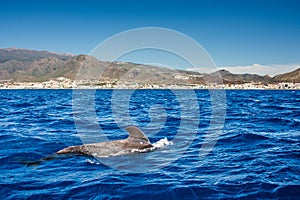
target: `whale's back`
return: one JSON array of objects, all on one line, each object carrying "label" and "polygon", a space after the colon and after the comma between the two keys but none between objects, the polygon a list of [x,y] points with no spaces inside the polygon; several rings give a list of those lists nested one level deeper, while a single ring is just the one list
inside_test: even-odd
[{"label": "whale's back", "polygon": [[86,144],[78,146],[71,146],[61,150],[56,153],[59,154],[66,154],[70,153],[73,154],[86,155],[90,155],[98,157],[107,157],[119,155],[129,154],[136,151],[131,151],[135,149],[137,150],[141,150],[153,147],[150,142],[148,138],[141,130],[134,126],[130,126],[126,128],[126,130],[129,134],[128,138],[123,140],[117,140],[113,141],[96,143],[90,144]]}]

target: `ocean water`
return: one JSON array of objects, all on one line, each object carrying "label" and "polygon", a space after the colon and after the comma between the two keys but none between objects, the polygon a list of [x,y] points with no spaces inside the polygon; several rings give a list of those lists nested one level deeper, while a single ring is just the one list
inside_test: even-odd
[{"label": "ocean water", "polygon": [[[221,110],[214,111],[214,106],[220,106],[217,98],[213,100],[208,90],[189,91],[185,90],[172,91],[168,90],[119,90],[114,96],[114,90],[80,91],[76,93],[80,98],[74,101],[74,94],[72,90],[0,90],[0,199],[176,199],[300,199],[300,91],[275,91],[230,90],[226,91],[226,101]],[[123,139],[127,137],[124,127],[132,124],[141,128],[152,142],[161,148],[145,153],[128,155],[111,158],[98,158],[72,155],[56,156],[55,152],[68,146],[97,141]],[[205,148],[203,144],[208,142],[215,145]],[[214,140],[206,140],[207,133],[219,133],[208,135]],[[224,122],[218,117],[224,115]]]}]

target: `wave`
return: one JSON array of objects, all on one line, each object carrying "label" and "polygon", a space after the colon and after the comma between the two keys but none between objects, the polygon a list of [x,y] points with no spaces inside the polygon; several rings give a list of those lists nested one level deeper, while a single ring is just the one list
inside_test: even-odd
[{"label": "wave", "polygon": [[218,142],[223,143],[230,143],[234,142],[234,143],[243,141],[245,142],[249,142],[249,140],[254,141],[263,141],[271,139],[270,137],[258,134],[252,133],[238,133],[240,134],[235,134],[225,135],[221,136],[221,137],[218,141]]},{"label": "wave", "polygon": [[[94,110],[87,108],[81,112],[72,109],[72,90],[18,91],[0,91],[0,100],[2,107],[0,111],[0,178],[0,196],[5,199],[48,198],[65,199],[69,198],[122,199],[135,199],[140,198],[147,199],[240,199],[297,199],[300,195],[299,169],[300,145],[299,129],[300,123],[299,116],[299,95],[292,95],[287,91],[225,91],[228,95],[226,119],[223,132],[213,149],[207,156],[199,158],[199,150],[204,141],[205,134],[209,129],[213,134],[217,128],[209,127],[211,119],[211,103],[208,91],[195,91],[199,94],[200,120],[198,134],[193,135],[195,139],[187,150],[175,161],[165,166],[164,162],[173,159],[167,156],[171,149],[176,153],[175,145],[180,147],[180,141],[184,142],[194,122],[191,120],[189,124],[180,123],[184,117],[189,117],[189,113],[183,116],[177,101],[173,101],[169,94],[162,90],[139,90],[135,92],[139,99],[132,98],[129,108],[138,110],[129,111],[131,119],[127,122],[124,117],[120,127],[112,114],[110,105],[111,91],[97,91],[96,98],[96,113],[97,119],[95,125],[89,115]],[[75,114],[83,121],[78,121],[83,128],[81,137],[90,137],[93,143],[99,134],[94,126],[99,125],[109,139],[119,139],[123,134],[120,128],[129,123],[148,128],[149,137],[153,143],[153,147],[146,150],[132,150],[131,155],[97,159],[98,158],[71,155],[63,156],[51,155],[56,151],[66,146],[77,145],[81,142],[73,120]],[[157,103],[168,107],[166,122],[161,122],[162,128],[156,131],[161,118],[158,108],[153,110],[154,116],[158,115],[158,122],[147,123],[150,119],[147,108]],[[180,128],[186,133],[173,145],[172,139]],[[159,166],[152,171],[145,169],[154,167]]]}]

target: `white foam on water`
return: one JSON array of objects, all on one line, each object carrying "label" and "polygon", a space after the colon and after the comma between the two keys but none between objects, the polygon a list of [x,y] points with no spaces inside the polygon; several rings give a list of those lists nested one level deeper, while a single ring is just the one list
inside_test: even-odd
[{"label": "white foam on water", "polygon": [[90,164],[93,164],[98,165],[102,163],[99,162],[94,160],[88,159],[85,161]]},{"label": "white foam on water", "polygon": [[169,139],[165,138],[163,139],[162,139],[153,144],[152,145],[156,148],[162,148],[166,146],[173,145],[173,142],[168,140]]},{"label": "white foam on water", "polygon": [[141,153],[153,151],[154,150],[163,148],[169,145],[173,145],[173,142],[168,140],[169,139],[166,138],[162,139],[158,141],[157,142],[152,144],[152,147],[143,149],[132,149],[131,151],[132,153],[139,152]]}]

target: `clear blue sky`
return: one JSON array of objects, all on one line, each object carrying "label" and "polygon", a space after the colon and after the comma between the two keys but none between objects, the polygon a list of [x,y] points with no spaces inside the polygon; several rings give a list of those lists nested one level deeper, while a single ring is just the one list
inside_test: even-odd
[{"label": "clear blue sky", "polygon": [[269,1],[224,0],[190,1],[162,1],[154,0],[144,1],[140,0],[116,1],[111,0],[97,1],[65,1],[61,0],[29,1],[22,1],[9,0],[0,2],[0,48],[13,47],[33,49],[43,49],[56,52],[67,52],[75,54],[87,53],[103,40],[114,34],[133,28],[149,26],[170,28],[181,32],[191,37],[201,44],[210,54],[218,66],[248,65],[256,63],[265,65],[276,64],[300,63],[300,1],[283,0],[279,1],[275,0]]}]

